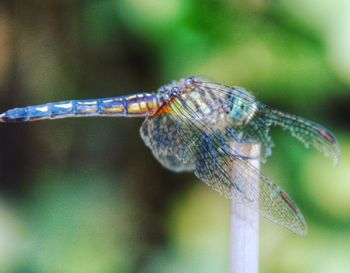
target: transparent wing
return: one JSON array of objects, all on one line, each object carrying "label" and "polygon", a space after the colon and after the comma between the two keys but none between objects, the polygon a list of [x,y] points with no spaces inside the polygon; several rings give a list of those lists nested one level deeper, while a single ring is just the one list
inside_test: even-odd
[{"label": "transparent wing", "polygon": [[[234,148],[239,144],[250,143],[261,143],[263,150],[263,159],[271,154],[273,144],[269,134],[270,126],[277,125],[288,130],[299,140],[307,146],[311,146],[332,157],[337,161],[339,157],[339,146],[333,134],[328,130],[318,124],[293,115],[270,109],[239,88],[232,88],[204,80],[196,81],[195,92],[189,92],[192,99],[187,100],[183,95],[173,99],[163,112],[147,119],[141,129],[141,135],[145,142],[152,150],[157,159],[166,167],[176,171],[193,170],[196,176],[228,198],[234,197],[236,201],[244,204],[252,209],[259,210],[261,214],[272,221],[288,228],[300,235],[306,234],[307,228],[305,221],[300,211],[294,203],[282,189],[265,176],[260,174],[249,162],[246,157]],[[246,107],[258,107],[255,115],[247,124],[239,125],[218,118],[226,113],[224,108],[231,109],[229,104],[231,96],[237,96],[242,100]],[[256,177],[260,177],[260,190],[256,186]],[[231,142],[236,144],[231,146]]]},{"label": "transparent wing", "polygon": [[147,146],[151,149],[153,154],[162,165],[166,168],[176,172],[187,171],[194,171],[193,158],[187,151],[186,145],[179,136],[178,125],[176,125],[176,120],[170,115],[166,113],[160,114],[146,118],[140,129],[141,136]]},{"label": "transparent wing", "polygon": [[[290,131],[293,136],[303,143],[307,147],[314,147],[325,155],[331,157],[335,163],[338,163],[340,156],[340,150],[338,142],[333,133],[321,125],[298,116],[272,109],[261,103],[257,103],[258,110],[255,116],[248,125],[240,128],[236,128],[237,132],[242,132],[244,136],[242,139],[249,139],[249,138],[257,140],[263,145],[265,157],[271,154],[271,149],[273,145],[268,133],[271,126],[274,125],[280,126],[284,129]],[[232,88],[212,82],[203,80],[203,81],[197,83],[198,87],[208,92],[214,93],[218,97],[223,97],[236,88]],[[241,99],[245,100],[247,104],[251,103],[249,99],[241,95]],[[238,88],[235,95],[240,96]]]},{"label": "transparent wing", "polygon": [[261,110],[259,114],[261,116],[265,119],[268,124],[281,126],[284,129],[290,131],[292,135],[300,141],[303,142],[306,147],[312,146],[321,152],[326,156],[328,156],[332,158],[336,164],[339,162],[340,154],[340,150],[339,145],[333,133],[324,127],[316,123],[294,115],[276,110],[270,109],[266,106],[262,105],[260,107]]},{"label": "transparent wing", "polygon": [[[265,176],[260,174],[250,163],[239,155],[231,147],[228,139],[225,134],[214,130],[203,123],[196,113],[196,111],[183,101],[176,98],[169,106],[175,120],[177,120],[175,125],[182,142],[194,159],[195,165],[195,175],[210,186],[228,198],[233,198],[237,201],[253,209],[257,210],[265,217],[273,222],[285,227],[300,235],[305,235],[307,232],[307,226],[303,217],[300,211],[294,203],[282,189]],[[260,177],[260,190],[256,186],[256,177]]]}]

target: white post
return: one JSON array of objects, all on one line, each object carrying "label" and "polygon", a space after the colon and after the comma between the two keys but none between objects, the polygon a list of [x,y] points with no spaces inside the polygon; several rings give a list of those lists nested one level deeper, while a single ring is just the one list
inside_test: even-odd
[{"label": "white post", "polygon": [[[240,203],[236,203],[233,196],[231,207],[231,273],[259,273],[259,216],[258,212],[248,208]],[[249,162],[260,171],[260,144],[248,144],[244,145],[240,144],[237,149],[237,145],[233,148],[237,151],[239,149],[240,154],[250,157]],[[259,178],[257,175],[256,180],[256,186],[259,190]],[[256,200],[257,204],[260,200]]]}]

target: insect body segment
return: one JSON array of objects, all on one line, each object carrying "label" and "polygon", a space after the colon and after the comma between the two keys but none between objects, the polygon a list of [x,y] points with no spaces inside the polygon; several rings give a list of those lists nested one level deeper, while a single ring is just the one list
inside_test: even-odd
[{"label": "insect body segment", "polygon": [[89,117],[104,116],[111,117],[122,116],[126,117],[131,116],[146,116],[154,114],[159,109],[159,100],[158,95],[154,94],[140,93],[138,94],[109,98],[81,100],[75,100],[49,103],[41,105],[31,106],[20,108],[11,109],[0,115],[0,122],[24,122],[49,119],[56,119],[72,117]]}]

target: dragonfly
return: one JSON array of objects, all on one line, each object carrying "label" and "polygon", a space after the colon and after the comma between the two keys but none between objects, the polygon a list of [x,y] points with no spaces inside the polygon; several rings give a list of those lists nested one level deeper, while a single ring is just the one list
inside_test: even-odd
[{"label": "dragonfly", "polygon": [[166,168],[176,172],[188,171],[224,196],[258,212],[267,219],[288,229],[300,236],[307,234],[307,224],[299,208],[284,190],[252,165],[248,155],[235,148],[241,145],[259,143],[262,149],[260,158],[264,163],[271,154],[273,144],[270,134],[271,127],[278,126],[288,131],[307,147],[313,147],[338,162],[340,154],[339,145],[333,133],[321,125],[298,116],[273,109],[258,100],[248,91],[243,88],[227,86],[201,77],[187,77],[163,86],[153,93],[143,93],[107,98],[63,101],[11,109],[0,115],[0,122],[7,123],[82,117],[146,117],[140,129],[141,137],[159,162]]}]

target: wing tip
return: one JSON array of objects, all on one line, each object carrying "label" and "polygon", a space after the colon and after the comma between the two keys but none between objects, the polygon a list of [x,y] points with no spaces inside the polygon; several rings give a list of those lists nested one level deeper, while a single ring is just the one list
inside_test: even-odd
[{"label": "wing tip", "polygon": [[334,149],[335,151],[333,157],[333,161],[335,166],[339,165],[341,156],[341,152],[339,142],[336,140],[334,144],[332,145],[334,145]]},{"label": "wing tip", "polygon": [[328,156],[329,156],[333,159],[334,165],[338,165],[340,161],[341,152],[339,143],[335,135],[329,130],[323,127],[322,127],[318,129],[320,135],[328,142],[331,147],[330,150],[332,151],[325,151],[325,155]]},{"label": "wing tip", "polygon": [[300,221],[299,223],[300,225],[296,228],[291,230],[297,235],[303,237],[308,235],[308,226],[302,214],[300,213],[297,215],[300,217],[298,217]]}]

